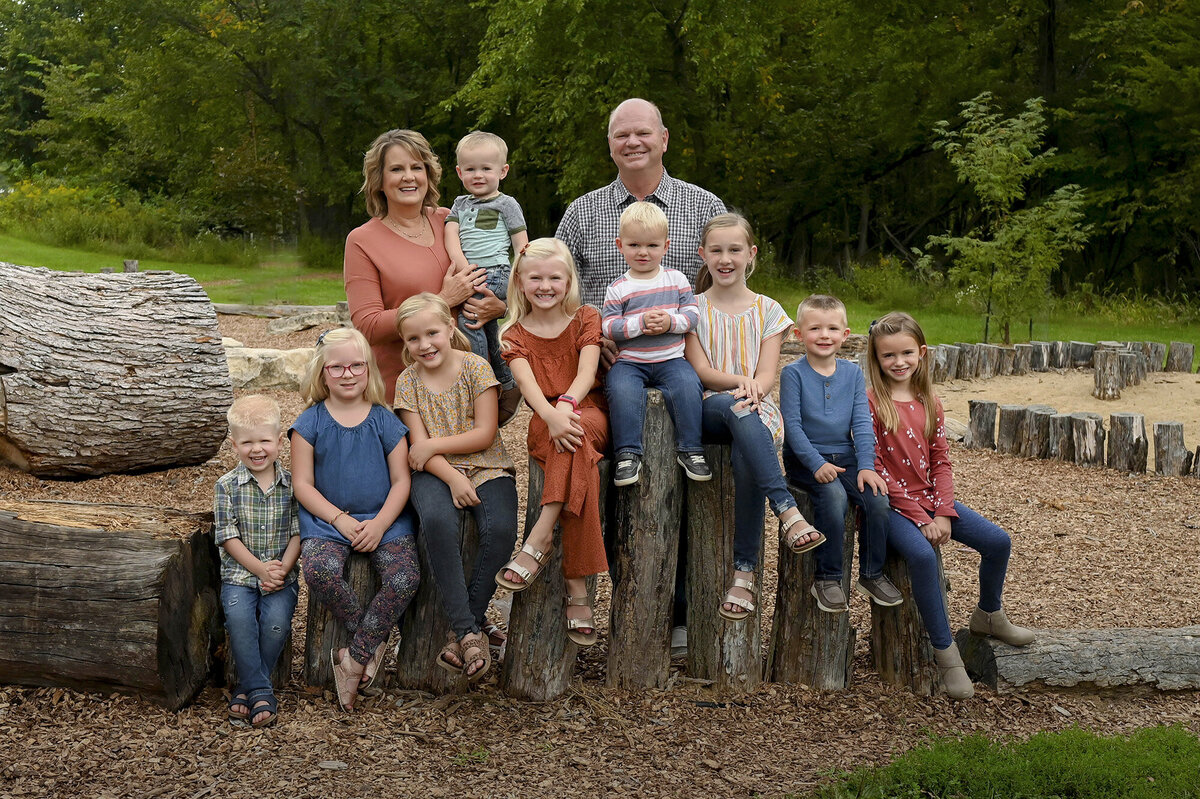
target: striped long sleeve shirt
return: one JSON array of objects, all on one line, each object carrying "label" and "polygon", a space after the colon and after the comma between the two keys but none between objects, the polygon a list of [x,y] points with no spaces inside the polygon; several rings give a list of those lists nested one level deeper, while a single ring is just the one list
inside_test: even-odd
[{"label": "striped long sleeve shirt", "polygon": [[[619,359],[642,363],[655,363],[681,357],[684,353],[684,335],[697,325],[699,314],[698,307],[687,278],[679,271],[663,267],[655,277],[648,279],[634,278],[628,271],[608,286],[602,311],[602,330],[605,336],[615,341],[620,351]],[[662,310],[669,314],[672,321],[670,330],[666,333],[655,335],[646,334],[642,318],[650,310]]]}]

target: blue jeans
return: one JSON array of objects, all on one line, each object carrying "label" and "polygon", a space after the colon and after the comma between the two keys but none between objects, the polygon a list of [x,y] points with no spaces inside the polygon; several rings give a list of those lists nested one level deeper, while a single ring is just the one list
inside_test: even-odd
[{"label": "blue jeans", "polygon": [[271,696],[273,692],[270,677],[291,629],[292,617],[298,600],[298,581],[273,592],[262,595],[258,588],[221,583],[221,602],[238,680],[234,695],[246,693],[251,707],[256,699]]},{"label": "blue jeans", "polygon": [[849,501],[863,510],[863,520],[859,534],[859,573],[861,578],[872,579],[881,576],[886,553],[890,505],[886,494],[877,495],[869,489],[865,492],[859,491],[857,483],[857,464],[853,455],[826,456],[829,463],[846,469],[831,483],[819,483],[813,474],[785,451],[784,460],[788,478],[792,483],[806,491],[812,500],[815,518],[810,520],[826,538],[826,542],[814,550],[815,578],[822,580],[840,580],[842,576],[842,553],[845,534],[845,520]]},{"label": "blue jeans", "polygon": [[[501,356],[500,344],[497,320],[491,320],[478,329],[473,329],[467,326],[468,319],[460,312],[458,319],[458,327],[468,339],[472,352],[489,361],[502,390],[506,390],[515,387],[515,381],[507,364]],[[506,300],[511,266],[503,265],[487,266],[486,285],[500,300]],[[485,295],[476,293],[474,298],[480,298]]]},{"label": "blue jeans", "polygon": [[702,429],[704,442],[711,444],[731,444],[731,462],[734,480],[734,535],[733,550],[735,570],[753,572],[757,568],[763,535],[764,515],[764,498],[769,499],[773,512],[778,515],[797,505],[788,489],[777,456],[771,433],[756,412],[733,411],[733,407],[739,400],[727,393],[718,393],[703,399]]},{"label": "blue jeans", "polygon": [[[914,523],[895,510],[890,513],[887,543],[907,562],[912,584],[913,599],[920,613],[933,647],[940,650],[948,647],[952,641],[942,592],[938,583],[938,569],[936,551]],[[956,500],[953,506],[959,517],[951,520],[951,539],[964,544],[979,552],[981,556],[979,571],[980,593],[979,607],[988,613],[1001,609],[1001,598],[1012,541],[1003,529]]]},{"label": "blue jeans", "polygon": [[609,403],[613,450],[618,457],[623,454],[643,455],[642,436],[646,404],[646,388],[655,388],[661,391],[674,424],[677,450],[685,454],[703,454],[701,441],[702,387],[694,369],[683,357],[655,363],[637,363],[619,359],[610,369],[606,378],[606,392]]}]

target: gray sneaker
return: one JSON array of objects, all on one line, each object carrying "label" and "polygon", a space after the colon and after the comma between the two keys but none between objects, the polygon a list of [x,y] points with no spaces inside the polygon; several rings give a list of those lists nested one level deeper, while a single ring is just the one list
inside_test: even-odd
[{"label": "gray sneaker", "polygon": [[838,581],[832,580],[815,580],[809,591],[816,600],[817,605],[820,610],[829,613],[840,613],[848,611],[848,603],[847,598]]},{"label": "gray sneaker", "polygon": [[876,578],[868,578],[860,577],[855,584],[855,590],[868,597],[878,605],[889,607],[900,605],[904,600],[903,596],[891,581],[883,574]]}]

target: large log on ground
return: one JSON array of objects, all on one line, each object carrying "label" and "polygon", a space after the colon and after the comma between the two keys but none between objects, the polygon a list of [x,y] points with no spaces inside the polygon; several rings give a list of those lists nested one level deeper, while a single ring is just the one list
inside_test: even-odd
[{"label": "large log on ground", "polygon": [[983,400],[969,400],[969,424],[965,444],[968,448],[977,449],[995,449],[997,406],[996,402]]},{"label": "large log on ground", "polygon": [[[768,679],[773,682],[804,684],[819,690],[842,690],[849,687],[852,677],[855,631],[850,622],[850,613],[831,614],[820,610],[810,592],[814,579],[816,549],[797,556],[779,541],[778,572],[776,597],[767,667]],[[851,503],[845,521],[845,535],[842,552],[843,575],[841,586],[847,597],[851,596],[857,511]],[[790,489],[806,519],[814,520],[812,504],[806,492],[794,486]]]},{"label": "large log on ground", "polygon": [[1192,466],[1193,453],[1185,447],[1183,426],[1181,422],[1166,421],[1153,423],[1155,457],[1155,471],[1159,474],[1170,476],[1182,476],[1188,474]]},{"label": "large log on ground", "polygon": [[[870,647],[873,665],[883,682],[908,688],[918,695],[927,696],[934,693],[938,685],[936,664],[928,636],[913,598],[911,578],[906,562],[893,550],[889,550],[884,570],[904,597],[904,603],[893,607],[884,607],[871,602],[872,621]],[[942,599],[944,606],[946,582],[942,565],[941,549],[937,551],[939,588],[943,591]]]},{"label": "large log on ground", "polygon": [[[551,701],[565,694],[570,686],[579,647],[567,637],[565,625],[565,583],[562,572],[561,528],[555,525],[553,551],[544,571],[531,586],[513,596],[504,662],[500,678],[500,688],[509,696],[535,701]],[[539,464],[530,457],[525,526],[526,536],[540,515],[544,473]],[[603,523],[610,477],[609,461],[603,459],[600,463],[600,503]],[[594,580],[589,580],[589,595],[595,599]]]},{"label": "large log on ground", "polygon": [[998,413],[998,430],[996,438],[996,450],[1003,454],[1015,455],[1020,454],[1022,427],[1026,406],[1013,404],[1004,404],[999,406]]},{"label": "large log on ground", "polygon": [[676,462],[673,426],[660,391],[649,390],[642,439],[644,450],[640,482],[616,490],[614,543],[610,571],[613,583],[607,675],[607,685],[616,688],[662,688],[669,675],[673,599],[683,498],[683,476]]},{"label": "large log on ground", "polygon": [[1190,343],[1171,341],[1169,347],[1166,360],[1165,371],[1172,372],[1190,372],[1192,362],[1194,358],[1194,345]]},{"label": "large log on ground", "polygon": [[211,518],[162,508],[58,502],[24,502],[0,500],[0,667],[0,683],[70,687],[90,691],[132,693],[150,698],[175,711],[201,690],[209,674],[214,637],[222,634],[218,619],[220,578],[218,555],[211,536]]},{"label": "large log on ground", "polygon": [[[729,446],[705,446],[705,455],[714,475],[709,482],[688,482],[686,489],[687,516],[687,583],[688,675],[712,682],[717,691],[746,692],[758,687],[762,682],[761,595],[755,602],[755,611],[741,622],[728,621],[719,615],[721,601],[733,578],[734,488]],[[760,587],[763,577],[761,545],[755,575]]]},{"label": "large log on ground", "polygon": [[1116,400],[1121,398],[1121,389],[1125,386],[1124,375],[1121,368],[1120,353],[1115,350],[1104,349],[1094,352],[1094,385],[1091,396],[1101,400]]},{"label": "large log on ground", "polygon": [[1200,626],[1161,629],[1119,628],[1088,630],[1038,630],[1038,640],[1024,647],[1009,646],[996,639],[977,636],[964,629],[958,632],[956,639],[967,669],[975,679],[1002,693],[1077,690],[1092,693],[1102,690],[1183,690],[1200,688]]},{"label": "large log on ground", "polygon": [[1142,414],[1128,413],[1115,413],[1110,415],[1110,428],[1108,440],[1107,465],[1111,468],[1130,473],[1145,473],[1147,466],[1148,443],[1145,424],[1145,418]]},{"label": "large log on ground", "polygon": [[1085,412],[1071,413],[1071,423],[1074,463],[1079,466],[1092,467],[1104,466],[1105,461],[1105,442],[1106,432],[1103,426],[1102,419],[1098,414]]},{"label": "large log on ground", "polygon": [[224,414],[232,400],[231,385],[215,314],[206,294],[191,277],[164,271],[105,275],[59,272],[0,263],[0,442],[0,456],[25,471],[44,476],[88,476],[203,463],[216,454],[227,431]]},{"label": "large log on ground", "polygon": [[[333,675],[330,650],[349,646],[352,637],[321,601],[309,591],[307,604],[305,648],[303,667],[303,679],[308,686],[333,688]],[[360,553],[352,552],[345,562],[344,575],[361,603],[367,604],[378,590],[380,582],[370,564],[368,556]]]}]

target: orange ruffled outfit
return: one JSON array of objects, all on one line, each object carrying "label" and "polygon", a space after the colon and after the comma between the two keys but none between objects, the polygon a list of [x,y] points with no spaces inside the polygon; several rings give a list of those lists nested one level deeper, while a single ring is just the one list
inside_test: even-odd
[{"label": "orange ruffled outfit", "polygon": [[[564,575],[567,579],[590,576],[607,570],[600,516],[598,464],[608,445],[607,405],[598,379],[587,395],[579,399],[580,423],[584,430],[584,441],[575,452],[557,452],[544,421],[534,413],[529,426],[528,446],[531,457],[542,467],[545,477],[541,504],[564,502],[561,518]],[[504,339],[510,346],[502,352],[506,361],[527,360],[546,399],[553,403],[559,395],[566,393],[578,374],[579,352],[583,346],[599,345],[602,337],[599,311],[586,305],[580,308],[562,333],[551,340],[535,335],[518,323],[505,332]]]}]

